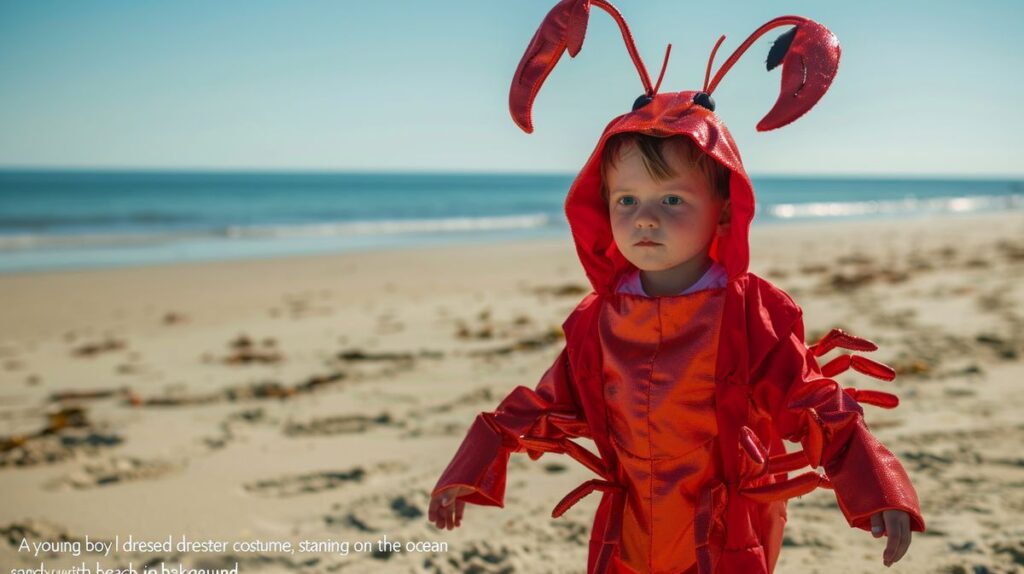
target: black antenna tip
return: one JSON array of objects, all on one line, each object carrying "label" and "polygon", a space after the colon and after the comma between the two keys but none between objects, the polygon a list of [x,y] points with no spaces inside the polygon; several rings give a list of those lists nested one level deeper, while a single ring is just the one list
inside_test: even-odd
[{"label": "black antenna tip", "polygon": [[704,92],[699,92],[694,95],[693,100],[694,103],[707,109],[713,112],[715,109],[715,103],[712,97],[708,94]]}]

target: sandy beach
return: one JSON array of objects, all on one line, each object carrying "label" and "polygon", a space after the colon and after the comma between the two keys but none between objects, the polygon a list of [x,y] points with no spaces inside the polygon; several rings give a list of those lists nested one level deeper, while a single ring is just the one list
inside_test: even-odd
[{"label": "sandy beach", "polygon": [[[591,474],[567,457],[513,455],[504,509],[468,506],[462,529],[441,532],[426,521],[428,494],[478,411],[491,409],[516,385],[534,386],[562,347],[560,324],[589,289],[567,231],[564,239],[149,267],[0,275],[0,565],[8,569],[101,564],[109,569],[163,563],[199,568],[232,568],[237,561],[240,572],[584,572],[589,528],[598,497],[587,497],[560,519],[550,519],[552,505]],[[751,270],[785,288],[804,309],[809,343],[834,326],[879,343],[872,357],[897,368],[898,380],[888,384],[849,372],[838,377],[844,385],[889,390],[903,401],[894,411],[865,406],[868,425],[902,460],[919,492],[929,531],[915,535],[908,554],[892,570],[913,573],[1021,572],[1024,568],[1024,413],[1024,213],[754,227]],[[777,573],[880,572],[884,541],[848,527],[830,491],[819,490],[791,502],[787,535]],[[188,539],[254,543],[222,552],[111,550],[110,554],[19,551],[19,543],[124,539]],[[401,541],[401,551],[277,552],[260,548],[256,541],[370,541]]]}]

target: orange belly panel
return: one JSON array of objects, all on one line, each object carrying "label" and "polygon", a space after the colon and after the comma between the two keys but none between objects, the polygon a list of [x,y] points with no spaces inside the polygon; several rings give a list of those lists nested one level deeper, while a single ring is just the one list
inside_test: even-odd
[{"label": "orange belly panel", "polygon": [[619,459],[618,478],[627,488],[619,564],[640,572],[681,573],[692,567],[696,561],[693,522],[698,489],[716,475],[713,457],[717,427],[714,405],[716,356],[724,290],[715,288],[686,295],[653,298],[619,294],[601,309],[599,334],[604,360],[604,392],[607,404],[608,428]]}]

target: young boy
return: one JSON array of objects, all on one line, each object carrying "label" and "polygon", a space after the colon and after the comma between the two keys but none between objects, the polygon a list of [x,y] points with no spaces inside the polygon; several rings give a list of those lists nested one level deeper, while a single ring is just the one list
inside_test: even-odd
[{"label": "young boy", "polygon": [[[428,518],[442,529],[460,525],[465,503],[503,506],[507,462],[512,452],[526,452],[535,459],[545,452],[568,454],[599,475],[570,492],[552,511],[557,517],[594,489],[603,492],[591,534],[588,572],[770,573],[776,565],[786,519],[786,500],[819,487],[834,488],[839,507],[851,526],[889,537],[882,559],[886,567],[903,557],[912,531],[925,529],[916,494],[900,462],[868,431],[859,402],[895,406],[879,392],[844,390],[818,366],[816,358],[836,346],[863,351],[875,348],[869,342],[835,331],[810,347],[805,345],[801,308],[780,289],[748,271],[748,233],[754,206],[753,190],[731,136],[715,115],[710,93],[724,71],[703,91],[659,94],[642,70],[646,90],[631,112],[612,120],[569,192],[565,210],[581,262],[594,289],[563,323],[567,344],[535,389],[518,386],[491,412],[480,413],[433,490]],[[583,33],[563,33],[583,0],[563,0],[549,15],[524,58],[513,84],[513,115],[526,130],[533,96],[567,42]],[[812,39],[839,52],[835,39],[807,37],[820,34],[817,23],[785,17],[783,23],[797,25],[793,48],[802,51]],[[894,376],[886,367],[862,357],[846,355],[838,362],[883,379]],[[804,100],[769,122],[769,128],[787,124],[815,104]],[[599,457],[570,440],[577,436],[594,440]],[[525,113],[517,113],[517,83],[527,94]],[[790,479],[788,473],[807,466],[824,468],[824,476],[812,470]],[[802,450],[786,454],[782,439],[800,443]],[[553,50],[543,41],[562,38]],[[627,45],[632,41],[619,15]],[[814,69],[801,73],[814,79]]]}]

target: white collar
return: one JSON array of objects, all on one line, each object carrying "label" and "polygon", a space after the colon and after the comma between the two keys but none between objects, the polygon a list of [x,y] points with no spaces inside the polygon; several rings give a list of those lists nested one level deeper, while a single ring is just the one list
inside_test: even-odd
[{"label": "white collar", "polygon": [[[715,260],[701,278],[678,295],[684,295],[707,289],[723,288],[727,283],[728,278],[725,268]],[[626,274],[615,292],[622,294],[629,294],[650,297],[644,290],[641,282],[639,269],[635,269],[630,273]]]}]

